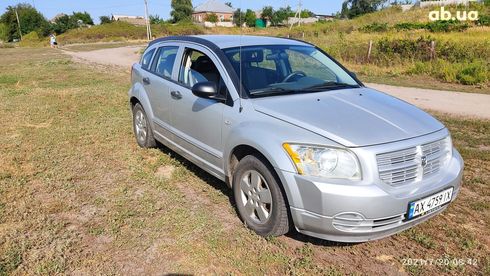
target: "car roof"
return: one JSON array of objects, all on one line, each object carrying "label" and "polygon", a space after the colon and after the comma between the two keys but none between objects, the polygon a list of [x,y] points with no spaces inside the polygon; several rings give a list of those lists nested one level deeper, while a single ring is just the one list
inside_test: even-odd
[{"label": "car roof", "polygon": [[237,47],[257,46],[262,45],[283,45],[306,46],[310,46],[312,45],[302,41],[291,39],[285,38],[271,37],[265,36],[233,35],[194,35],[192,36],[173,36],[161,38],[155,40],[150,43],[150,45],[160,42],[176,40],[181,41],[194,42],[203,44],[207,44],[211,43],[222,49]]}]

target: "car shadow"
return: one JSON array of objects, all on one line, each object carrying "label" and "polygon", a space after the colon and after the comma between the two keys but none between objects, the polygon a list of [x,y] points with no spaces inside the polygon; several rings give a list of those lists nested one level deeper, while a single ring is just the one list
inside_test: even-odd
[{"label": "car shadow", "polygon": [[[157,146],[160,151],[165,154],[170,156],[181,163],[185,168],[194,173],[194,174],[213,188],[227,196],[230,204],[234,209],[237,216],[239,216],[233,194],[232,189],[229,188],[226,183],[217,178],[199,167],[186,159],[171,149],[157,141]],[[313,244],[313,245],[329,247],[340,247],[353,246],[360,243],[346,243],[330,241],[308,236],[300,233],[293,227],[285,236],[300,242]]]}]

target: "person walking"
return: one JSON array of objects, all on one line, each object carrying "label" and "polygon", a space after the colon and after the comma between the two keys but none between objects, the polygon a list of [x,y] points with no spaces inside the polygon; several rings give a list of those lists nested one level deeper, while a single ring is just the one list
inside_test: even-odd
[{"label": "person walking", "polygon": [[57,39],[54,33],[50,35],[50,42],[51,48],[57,48],[58,46]]}]

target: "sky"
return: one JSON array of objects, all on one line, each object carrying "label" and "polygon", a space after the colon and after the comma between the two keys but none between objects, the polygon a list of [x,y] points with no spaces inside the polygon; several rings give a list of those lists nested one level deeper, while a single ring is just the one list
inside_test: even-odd
[{"label": "sky", "polygon": [[[34,6],[49,20],[59,13],[71,14],[74,11],[86,11],[91,14],[92,18],[98,23],[98,17],[104,15],[119,14],[130,15],[144,15],[144,0],[83,0],[79,1],[55,0],[0,0],[0,14],[4,12],[7,6],[14,5],[21,3],[28,3]],[[235,8],[241,7],[245,10],[249,8],[257,11],[266,5],[271,5],[275,8],[277,8],[289,5],[296,10],[299,0],[221,0],[224,2],[231,2]],[[335,13],[341,9],[342,0],[302,0],[304,8],[308,9],[318,14],[330,14]],[[170,0],[148,0],[150,14],[158,15],[162,18],[166,19],[170,18]],[[196,6],[206,1],[204,0],[193,0],[193,5]]]}]

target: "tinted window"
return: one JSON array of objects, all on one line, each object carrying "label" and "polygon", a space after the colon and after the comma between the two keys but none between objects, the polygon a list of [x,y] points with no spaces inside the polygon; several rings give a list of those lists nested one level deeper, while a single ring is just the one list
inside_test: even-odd
[{"label": "tinted window", "polygon": [[157,53],[155,56],[151,71],[162,77],[171,78],[174,65],[177,55],[178,47],[172,46],[167,47],[163,47],[159,48]]},{"label": "tinted window", "polygon": [[151,61],[151,59],[155,51],[155,49],[151,49],[153,50],[147,52],[142,58],[140,64],[141,62],[141,67],[144,69],[148,69]]},{"label": "tinted window", "polygon": [[221,95],[226,95],[226,86],[215,64],[208,56],[201,52],[196,50],[191,49],[187,49],[182,62],[179,75],[179,82],[188,87],[192,87],[196,84],[202,82],[213,82],[217,84],[218,90]]}]

